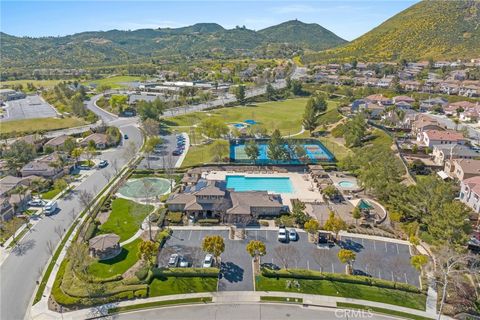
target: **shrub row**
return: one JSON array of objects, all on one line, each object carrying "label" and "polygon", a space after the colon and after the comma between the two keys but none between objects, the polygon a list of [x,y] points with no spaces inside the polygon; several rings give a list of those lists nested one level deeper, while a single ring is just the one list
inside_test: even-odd
[{"label": "shrub row", "polygon": [[219,223],[219,219],[214,218],[210,218],[208,219],[199,219],[197,222],[201,225],[212,225],[217,224]]},{"label": "shrub row", "polygon": [[265,268],[262,268],[262,275],[266,277],[275,278],[288,278],[312,280],[325,280],[356,284],[360,284],[378,287],[382,288],[402,290],[402,291],[416,293],[421,293],[420,289],[412,285],[380,279],[362,276],[358,276],[315,271],[299,269],[281,270],[273,270]]},{"label": "shrub row", "polygon": [[154,278],[177,277],[205,277],[214,278],[218,277],[219,272],[219,268],[171,268],[167,269],[163,268],[153,268],[152,271],[152,275]]},{"label": "shrub row", "polygon": [[174,224],[178,224],[182,222],[183,214],[182,212],[169,212],[166,217],[166,220]]},{"label": "shrub row", "polygon": [[170,236],[172,234],[172,230],[168,228],[166,228],[157,234],[157,242],[158,242],[160,247],[162,247],[165,242]]}]

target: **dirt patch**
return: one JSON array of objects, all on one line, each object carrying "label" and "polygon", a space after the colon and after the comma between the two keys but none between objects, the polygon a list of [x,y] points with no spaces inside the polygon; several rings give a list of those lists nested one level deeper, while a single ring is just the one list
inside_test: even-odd
[{"label": "dirt patch", "polygon": [[99,212],[97,216],[97,218],[101,224],[104,224],[108,219],[111,212],[112,211],[106,211],[104,212]]}]

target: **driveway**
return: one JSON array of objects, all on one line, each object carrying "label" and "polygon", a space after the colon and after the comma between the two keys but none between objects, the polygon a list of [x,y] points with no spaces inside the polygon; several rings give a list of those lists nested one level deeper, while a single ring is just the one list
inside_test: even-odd
[{"label": "driveway", "polygon": [[210,230],[205,228],[201,230],[176,229],[159,254],[159,266],[166,266],[170,254],[177,253],[184,256],[196,267],[200,267],[205,254],[201,249],[201,242],[206,235],[221,235],[225,241],[225,250],[221,257],[222,263],[218,291],[245,291],[254,290],[251,258],[244,248],[250,240],[259,240],[265,243],[267,250],[267,254],[261,258],[262,263],[280,267],[307,269],[326,272],[345,273],[345,265],[339,262],[337,255],[341,248],[349,249],[356,252],[357,258],[354,264],[354,268],[357,274],[366,275],[387,280],[401,282],[419,286],[419,274],[410,264],[410,254],[408,245],[376,240],[366,239],[359,237],[342,237],[337,245],[329,249],[319,248],[314,244],[309,242],[305,232],[299,230],[299,240],[286,243],[277,242],[277,230],[253,229],[247,230],[246,239],[242,240],[229,240],[227,230]]}]

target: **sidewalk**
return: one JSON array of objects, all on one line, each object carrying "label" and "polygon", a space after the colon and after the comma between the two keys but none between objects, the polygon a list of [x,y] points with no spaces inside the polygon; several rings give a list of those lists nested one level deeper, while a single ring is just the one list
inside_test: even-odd
[{"label": "sidewalk", "polygon": [[[387,304],[357,299],[318,295],[284,292],[254,291],[239,291],[231,292],[200,293],[182,294],[132,300],[108,304],[102,306],[65,313],[61,316],[61,314],[47,310],[31,318],[36,320],[51,319],[57,319],[61,317],[65,319],[78,320],[96,316],[107,315],[110,308],[128,306],[153,302],[175,300],[193,298],[212,298],[212,303],[223,304],[260,303],[260,299],[265,296],[274,297],[303,298],[303,305],[325,307],[336,308],[338,302],[350,303],[402,312],[420,316],[435,318],[436,314],[429,311],[423,311]],[[446,316],[442,316],[442,319],[452,319]]]}]

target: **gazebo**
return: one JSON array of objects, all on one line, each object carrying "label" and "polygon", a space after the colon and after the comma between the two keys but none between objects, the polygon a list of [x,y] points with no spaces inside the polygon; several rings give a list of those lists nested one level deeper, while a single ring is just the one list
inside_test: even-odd
[{"label": "gazebo", "polygon": [[116,256],[121,252],[121,248],[119,243],[120,237],[115,234],[111,233],[109,234],[105,234],[97,236],[89,240],[89,251],[92,257],[97,258],[101,260],[109,259]]}]

